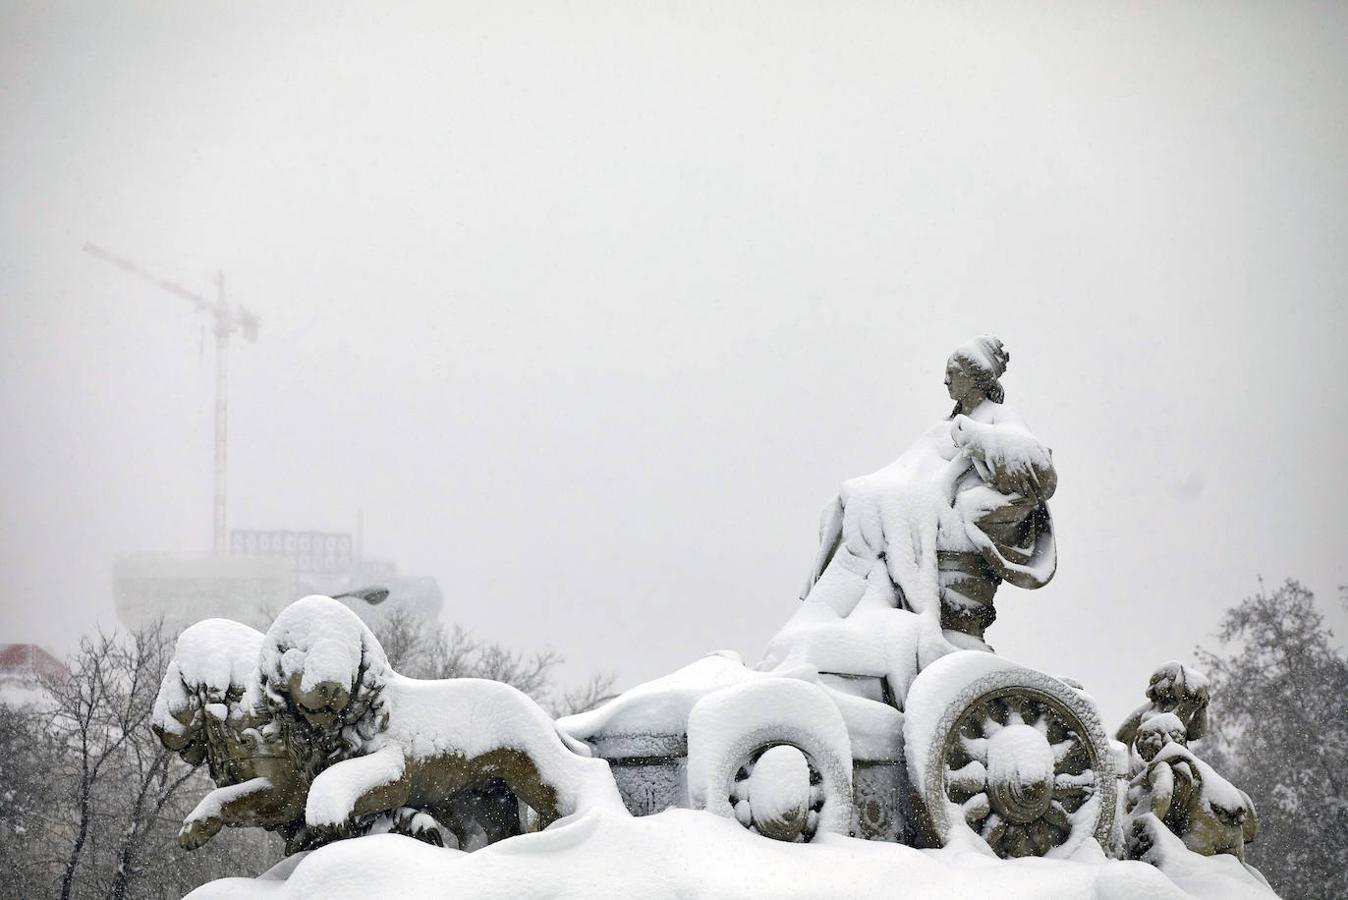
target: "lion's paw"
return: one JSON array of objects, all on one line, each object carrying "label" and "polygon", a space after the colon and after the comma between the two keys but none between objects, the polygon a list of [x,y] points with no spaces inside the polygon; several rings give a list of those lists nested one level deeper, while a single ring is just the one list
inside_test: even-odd
[{"label": "lion's paw", "polygon": [[179,846],[186,850],[194,850],[202,846],[221,830],[223,822],[219,816],[213,815],[207,815],[185,820],[178,834],[177,839]]}]

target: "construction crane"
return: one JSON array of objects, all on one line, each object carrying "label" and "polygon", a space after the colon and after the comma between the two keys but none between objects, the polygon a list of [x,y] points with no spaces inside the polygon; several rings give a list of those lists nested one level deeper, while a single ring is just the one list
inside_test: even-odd
[{"label": "construction crane", "polygon": [[238,305],[230,306],[226,300],[224,273],[218,271],[212,279],[217,291],[213,302],[175,282],[155,276],[131,261],[114,255],[92,243],[86,243],[82,250],[190,303],[199,311],[213,320],[216,343],[216,369],[213,526],[214,552],[222,556],[226,551],[227,392],[228,356],[230,337],[239,331],[247,341],[256,342],[260,322],[257,316]]}]

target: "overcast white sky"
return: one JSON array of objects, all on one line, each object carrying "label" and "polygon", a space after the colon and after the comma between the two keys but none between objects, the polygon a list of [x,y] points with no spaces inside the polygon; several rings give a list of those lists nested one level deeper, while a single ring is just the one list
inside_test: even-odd
[{"label": "overcast white sky", "polygon": [[39,641],[61,650],[112,614],[111,564],[120,553],[210,548],[212,355],[193,311],[79,251],[89,239],[202,290],[222,268],[234,299],[262,315],[262,338],[232,356],[231,527],[351,530],[364,509],[367,551],[441,580],[449,619],[518,648],[551,645],[570,658],[569,676],[611,669],[629,686],[725,646],[754,659],[790,612],[813,553],[818,512],[844,478],[883,466],[948,409],[942,364],[956,343],[988,330],[1009,346],[1008,399],[1055,452],[1060,574],[1038,593],[1003,587],[990,640],[1006,656],[1084,681],[1114,722],[1138,702],[1153,665],[1207,643],[1222,611],[1267,579],[1302,578],[1339,622],[1348,485],[1344,472],[1348,253],[1348,5],[1280,2],[985,4],[818,3],[284,4],[2,3],[0,7],[0,641]]}]

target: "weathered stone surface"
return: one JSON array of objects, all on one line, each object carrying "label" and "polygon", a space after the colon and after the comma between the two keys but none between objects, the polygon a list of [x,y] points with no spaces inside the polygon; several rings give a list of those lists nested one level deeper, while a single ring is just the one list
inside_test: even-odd
[{"label": "weathered stone surface", "polygon": [[1137,711],[1119,730],[1119,735],[1130,735],[1130,778],[1125,802],[1128,851],[1135,858],[1146,858],[1154,843],[1154,819],[1181,839],[1189,850],[1204,855],[1231,854],[1244,861],[1244,845],[1255,838],[1259,823],[1251,800],[1187,747],[1195,730],[1201,735],[1206,729],[1207,681],[1199,672],[1168,662],[1153,675],[1147,692],[1152,704]]}]

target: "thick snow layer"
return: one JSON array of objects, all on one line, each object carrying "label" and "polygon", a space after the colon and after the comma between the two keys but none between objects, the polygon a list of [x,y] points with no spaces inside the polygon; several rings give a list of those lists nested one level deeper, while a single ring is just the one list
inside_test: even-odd
[{"label": "thick snow layer", "polygon": [[[970,413],[932,426],[894,462],[879,471],[847,480],[821,517],[820,544],[797,614],[773,640],[768,652],[769,662],[814,664],[820,671],[884,675],[900,699],[917,671],[954,649],[988,649],[978,639],[941,630],[942,554],[980,554],[997,576],[1023,589],[1044,586],[1056,571],[1056,547],[1045,502],[1054,492],[1056,481],[1050,450],[1039,442],[1011,409],[989,399]],[[1027,546],[1002,546],[1008,526],[1033,515],[1037,524]],[[960,603],[958,591],[946,591],[947,602]]]},{"label": "thick snow layer", "polygon": [[502,683],[480,679],[418,680],[395,674],[376,638],[351,610],[331,598],[311,595],[291,605],[278,616],[264,637],[260,657],[262,671],[280,682],[268,686],[269,692],[324,690],[322,697],[339,697],[348,709],[363,709],[361,720],[345,726],[353,755],[322,770],[310,785],[305,814],[309,826],[335,826],[349,819],[359,801],[385,800],[395,786],[414,797],[434,788],[438,758],[453,757],[469,760],[497,750],[519,751],[528,756],[543,782],[555,790],[559,814],[567,816],[597,808],[623,812],[624,808],[606,761],[574,752],[547,713],[521,691]]},{"label": "thick snow layer", "polygon": [[1145,830],[1150,848],[1143,856],[1145,860],[1159,868],[1175,884],[1191,894],[1203,896],[1226,896],[1237,898],[1275,896],[1260,872],[1228,853],[1207,857],[1188,851],[1182,840],[1171,832],[1153,815],[1149,813],[1138,817],[1134,825]]},{"label": "thick snow layer", "polygon": [[509,839],[470,854],[438,848],[398,835],[371,836],[330,844],[255,879],[226,879],[203,886],[188,896],[193,900],[363,900],[390,895],[401,900],[449,900],[453,898],[616,898],[902,897],[908,900],[997,897],[1006,900],[1132,900],[1144,897],[1153,900],[1268,898],[1273,895],[1233,859],[1205,858],[1178,849],[1169,865],[1176,882],[1151,865],[1132,861],[1027,859],[1008,861],[952,850],[923,850],[826,834],[813,844],[788,844],[751,834],[734,821],[688,810],[673,810],[640,819],[596,811],[537,833]]},{"label": "thick snow layer", "polygon": [[[908,611],[885,606],[870,606],[865,600],[847,616],[839,616],[831,606],[811,600],[801,604],[791,619],[770,641],[762,668],[788,670],[808,665],[824,672],[887,678],[893,697],[904,698],[918,670],[919,644],[923,641],[924,623],[920,617]],[[926,628],[928,643],[939,640],[939,629]],[[880,569],[876,581],[888,582],[882,563],[875,563]]]},{"label": "thick snow layer", "polygon": [[729,799],[737,769],[751,762],[749,754],[769,744],[788,743],[807,752],[822,777],[824,801],[817,821],[811,823],[811,830],[847,834],[852,814],[851,748],[846,726],[827,689],[809,682],[785,678],[765,678],[721,690],[704,698],[693,708],[688,721],[688,788],[692,804],[724,816],[734,815]]},{"label": "thick snow layer", "polygon": [[215,618],[201,621],[184,630],[179,636],[175,649],[174,659],[185,683],[206,686],[222,694],[231,686],[246,686],[256,668],[263,635],[255,629],[231,620]]},{"label": "thick snow layer", "polygon": [[924,784],[931,768],[939,762],[928,757],[938,739],[936,730],[946,712],[952,709],[966,687],[993,673],[1021,669],[1018,665],[1002,657],[975,651],[965,651],[945,657],[936,664],[924,670],[922,679],[908,695],[905,714],[905,743],[909,773],[914,785]]},{"label": "thick snow layer", "polygon": [[556,726],[578,740],[589,740],[599,735],[684,734],[692,707],[706,695],[721,688],[764,676],[745,667],[739,654],[731,650],[710,654],[668,675],[639,685],[624,692],[618,697],[592,710],[559,719]]},{"label": "thick snow layer", "polygon": [[[691,710],[702,698],[729,687],[754,681],[790,679],[815,682],[819,675],[813,666],[793,659],[782,659],[761,671],[745,667],[738,652],[720,650],[666,676],[639,685],[591,711],[559,719],[556,725],[565,735],[585,742],[604,736],[685,735]],[[828,694],[842,716],[851,737],[854,757],[867,760],[896,758],[902,737],[903,715],[891,706],[829,689]]]},{"label": "thick snow layer", "polygon": [[[559,806],[565,816],[598,807],[618,811],[625,810],[605,760],[578,755],[567,745],[550,717],[526,695],[507,684],[482,679],[418,680],[389,673],[381,697],[389,717],[387,729],[370,740],[371,756],[343,763],[326,770],[313,782],[307,814],[311,822],[322,817],[315,808],[315,793],[323,782],[344,767],[362,764],[369,768],[367,781],[378,776],[399,777],[402,761],[394,773],[393,752],[418,761],[448,754],[471,758],[501,748],[524,751],[546,781],[557,789]],[[353,797],[351,784],[335,790],[343,797]]]},{"label": "thick snow layer", "polygon": [[261,791],[269,790],[273,784],[266,777],[257,777],[237,784],[224,786],[210,791],[184,819],[184,823],[200,822],[219,818],[224,805],[247,795]]},{"label": "thick snow layer", "polygon": [[[243,692],[238,709],[251,709],[257,702],[258,690],[257,665],[264,634],[252,628],[231,620],[214,618],[201,621],[185,629],[178,638],[173,658],[167,667],[153,711],[152,723],[167,732],[180,735],[185,727],[173,718],[188,706],[190,689],[204,688],[213,698],[224,699],[232,689]],[[207,711],[223,719],[229,712],[212,703]]]},{"label": "thick snow layer", "polygon": [[955,416],[951,424],[951,437],[954,444],[972,457],[982,476],[1001,490],[1030,496],[1051,495],[1057,483],[1041,484],[1041,476],[1053,471],[1051,452],[1017,419],[1008,419],[1005,407],[998,407],[1002,419],[994,424],[979,421],[964,415]]},{"label": "thick snow layer", "polygon": [[278,673],[285,682],[297,673],[302,673],[299,688],[309,692],[322,683],[355,684],[363,658],[366,665],[377,676],[388,669],[387,659],[369,628],[346,606],[326,596],[312,595],[295,602],[281,612],[269,628],[262,646],[260,659],[263,672]]},{"label": "thick snow layer", "polygon": [[1170,742],[1156,756],[1156,760],[1173,763],[1183,761],[1192,766],[1201,780],[1201,793],[1203,801],[1215,808],[1234,816],[1247,808],[1250,803],[1249,797],[1185,747]]}]

